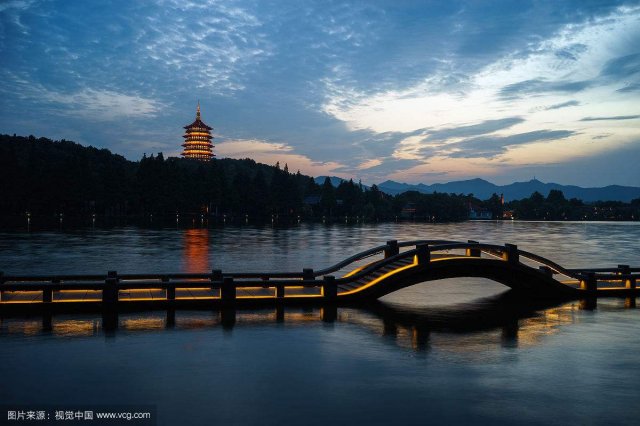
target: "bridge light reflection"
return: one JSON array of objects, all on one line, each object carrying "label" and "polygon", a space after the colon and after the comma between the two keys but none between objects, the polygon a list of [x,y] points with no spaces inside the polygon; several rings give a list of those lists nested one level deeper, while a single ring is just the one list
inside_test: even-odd
[{"label": "bridge light reflection", "polygon": [[[234,320],[230,327],[264,326],[270,324],[283,323],[287,326],[313,325],[321,321],[359,326],[386,342],[411,351],[420,352],[437,351],[439,355],[458,357],[486,362],[488,357],[501,356],[500,347],[529,347],[541,345],[548,337],[557,333],[565,326],[581,322],[586,317],[580,302],[572,302],[557,306],[539,309],[533,317],[527,307],[520,313],[514,312],[503,318],[500,307],[506,302],[497,299],[487,304],[487,300],[461,308],[421,310],[415,311],[391,308],[379,310],[328,307],[316,308],[284,308],[248,310],[231,310]],[[116,333],[123,330],[135,332],[162,332],[166,329],[213,329],[224,326],[223,310],[211,312],[177,311],[136,313],[121,313],[113,318],[112,328]],[[107,331],[108,324],[98,316],[72,318],[50,314],[40,320],[31,320],[20,317],[0,318],[0,335],[7,334],[37,335],[44,332],[60,338],[100,336]],[[631,307],[629,301],[615,300],[601,300],[605,310],[618,310]]]}]

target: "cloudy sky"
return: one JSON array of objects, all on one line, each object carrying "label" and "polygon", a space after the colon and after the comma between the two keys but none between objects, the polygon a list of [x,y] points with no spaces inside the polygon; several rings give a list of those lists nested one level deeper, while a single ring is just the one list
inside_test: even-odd
[{"label": "cloudy sky", "polygon": [[640,1],[569,0],[503,1],[364,1],[342,2],[298,0],[198,1],[177,0],[100,2],[39,0],[1,0],[0,5],[0,133],[43,136],[107,148],[134,161],[149,153],[179,154],[183,126],[194,120],[196,103],[199,99],[204,122],[214,127],[217,157],[252,158],[271,165],[278,161],[309,175],[337,175],[375,184],[385,180],[431,183],[479,177],[498,183],[537,179],[585,186],[640,185]]}]

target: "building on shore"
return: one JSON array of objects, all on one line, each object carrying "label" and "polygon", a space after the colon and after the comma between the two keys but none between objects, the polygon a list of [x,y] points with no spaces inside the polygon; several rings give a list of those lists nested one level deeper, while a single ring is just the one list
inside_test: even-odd
[{"label": "building on shore", "polygon": [[214,129],[206,124],[201,120],[201,115],[199,103],[198,104],[196,114],[196,118],[194,122],[184,127],[185,131],[184,138],[182,157],[186,158],[195,159],[202,161],[209,161],[214,156],[213,151],[214,146],[211,141],[213,137],[210,132]]},{"label": "building on shore", "polygon": [[484,207],[479,206],[470,202],[469,205],[469,213],[468,218],[471,220],[489,220],[493,219],[493,215],[491,211]]}]

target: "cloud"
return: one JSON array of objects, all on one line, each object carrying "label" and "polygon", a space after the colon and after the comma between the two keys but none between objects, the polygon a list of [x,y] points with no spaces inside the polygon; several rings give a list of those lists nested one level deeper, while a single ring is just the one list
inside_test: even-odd
[{"label": "cloud", "polygon": [[[113,91],[123,91],[123,85],[129,90],[134,86],[138,91],[164,90],[173,94],[183,88],[227,95],[244,89],[248,76],[255,71],[255,66],[270,56],[273,48],[256,13],[245,7],[252,5],[237,1],[193,1],[159,0],[156,5],[143,5],[133,2],[123,2],[117,5],[97,7],[85,2],[70,3],[63,8],[47,2],[24,6],[21,10],[10,9],[17,16],[9,29],[17,28],[19,22],[29,22],[29,32],[0,31],[0,36],[11,37],[3,43],[12,51],[13,69],[29,73],[32,79],[56,83],[58,90],[67,89],[71,86],[97,88],[97,82]],[[44,76],[38,69],[46,69]]]},{"label": "cloud", "polygon": [[[593,146],[610,149],[639,134],[635,122],[619,120],[616,132],[598,144],[592,139],[613,130],[580,121],[584,117],[621,117],[636,113],[638,46],[640,42],[640,7],[617,7],[618,1],[593,3],[578,1],[488,5],[483,3],[427,2],[320,2],[309,0],[290,2],[242,0],[158,0],[154,3],[120,2],[99,6],[86,2],[70,2],[62,7],[56,2],[3,1],[0,8],[0,51],[4,60],[0,76],[0,127],[6,132],[35,133],[113,148],[135,160],[151,149],[180,150],[182,126],[191,120],[196,100],[200,98],[205,120],[216,128],[216,152],[236,158],[254,157],[271,164],[277,161],[313,174],[336,174],[368,180],[406,173],[424,174],[494,173],[535,158],[537,163],[557,161],[557,149],[568,159],[593,153]],[[523,142],[524,135],[536,132],[575,132],[565,141]]]},{"label": "cloud", "polygon": [[370,159],[363,162],[357,166],[358,171],[359,170],[366,170],[380,165],[384,162],[380,159],[375,158],[377,159]]},{"label": "cloud", "polygon": [[578,61],[581,55],[588,51],[588,46],[584,44],[580,43],[575,43],[561,48],[554,52],[555,56],[561,59],[566,59],[572,61]]},{"label": "cloud", "polygon": [[633,186],[637,186],[640,181],[640,170],[637,166],[637,160],[640,156],[640,143],[635,142],[611,149],[605,149],[597,156],[586,156],[578,158],[571,162],[561,161],[518,166],[495,170],[495,183],[506,184],[520,180],[529,180],[534,175],[542,181],[589,187],[600,187],[615,184]]},{"label": "cloud", "polygon": [[594,121],[623,120],[629,120],[636,119],[640,118],[640,115],[628,115],[624,116],[620,116],[600,117],[586,117],[581,119],[580,121]]},{"label": "cloud", "polygon": [[141,96],[134,93],[124,93],[112,90],[87,88],[69,91],[51,89],[40,83],[33,83],[24,76],[5,71],[1,74],[3,78],[0,84],[0,93],[13,89],[18,92],[15,96],[23,102],[34,102],[37,106],[46,105],[50,113],[60,116],[79,117],[97,121],[109,121],[126,118],[154,117],[165,107],[164,103],[158,100]]},{"label": "cloud", "polygon": [[[423,163],[423,161],[410,159],[390,158],[383,158],[377,165],[367,168],[366,171],[367,183],[378,183],[388,179],[392,174],[399,172],[397,171],[410,169],[418,165]],[[348,173],[353,173],[353,171],[347,170]]]},{"label": "cloud", "polygon": [[629,77],[640,74],[640,53],[635,53],[633,54],[627,55],[609,60],[604,66],[601,72],[601,76],[611,77],[616,79]]},{"label": "cloud", "polygon": [[10,1],[6,1],[5,3],[0,4],[0,13],[3,13],[11,9],[20,9],[24,10],[29,8],[30,6],[36,2],[33,0],[14,0]]},{"label": "cloud", "polygon": [[[368,128],[378,132],[391,131],[408,131],[427,127],[434,128],[464,125],[471,117],[477,121],[502,119],[506,113],[528,116],[533,102],[532,95],[539,95],[543,101],[556,100],[555,105],[567,101],[561,99],[568,94],[584,94],[586,100],[601,85],[598,80],[603,64],[634,47],[631,43],[621,44],[620,40],[640,40],[640,31],[636,29],[640,16],[640,9],[619,9],[607,16],[580,24],[567,25],[550,38],[531,43],[525,51],[516,51],[496,59],[465,79],[464,84],[442,90],[441,81],[456,64],[444,61],[448,66],[439,71],[426,75],[421,82],[405,89],[393,90],[382,90],[372,94],[352,86],[346,86],[339,80],[326,80],[327,98],[323,107],[325,112],[347,123],[350,129]],[[555,54],[559,51],[570,51],[576,59],[568,62]],[[582,99],[572,99],[586,106]]]},{"label": "cloud", "polygon": [[599,140],[608,138],[612,136],[614,134],[608,133],[604,133],[606,134],[601,134],[593,136],[592,139],[595,140]]},{"label": "cloud", "polygon": [[219,143],[214,150],[218,157],[224,157],[240,159],[251,158],[258,162],[273,165],[279,162],[282,168],[286,163],[290,171],[294,172],[298,170],[305,174],[312,176],[329,175],[333,175],[341,177],[353,177],[339,171],[345,165],[338,162],[322,162],[314,161],[307,157],[293,152],[293,148],[287,144],[256,140],[231,140]]},{"label": "cloud", "polygon": [[219,154],[223,156],[241,158],[249,157],[254,154],[263,153],[289,153],[293,150],[292,147],[282,143],[275,143],[257,140],[231,140],[229,141],[221,142],[216,149]]},{"label": "cloud", "polygon": [[[445,156],[459,156],[458,150],[452,147],[457,147],[474,140],[479,141],[483,138],[467,139],[460,139],[470,137],[490,134],[508,129],[525,121],[522,117],[507,117],[502,119],[488,120],[475,124],[441,129],[437,130],[425,129],[419,132],[407,133],[405,138],[398,144],[397,148],[394,152],[394,158],[409,159],[417,160],[423,158],[440,155]],[[492,141],[501,140],[508,140],[505,137],[497,136],[494,138],[485,138]],[[490,158],[504,150],[490,150],[491,153]],[[520,138],[525,137],[521,135]]]},{"label": "cloud", "polygon": [[[191,80],[193,85],[198,88],[207,88],[210,93],[225,94],[244,89],[244,81],[247,74],[253,71],[256,64],[264,60],[271,54],[272,46],[268,41],[262,28],[262,22],[255,14],[233,2],[187,2],[172,0],[162,2],[163,8],[159,8],[148,16],[138,32],[138,52],[141,60],[151,61],[173,73],[178,73],[184,78]],[[167,19],[167,12],[172,16]]]},{"label": "cloud", "polygon": [[511,100],[523,97],[529,95],[537,95],[553,93],[568,93],[573,94],[584,90],[593,84],[588,81],[549,81],[542,79],[532,79],[510,84],[499,90],[499,97],[506,100]]},{"label": "cloud", "polygon": [[493,158],[505,152],[508,147],[545,141],[557,140],[566,138],[574,134],[574,132],[565,130],[539,130],[530,132],[517,134],[501,137],[481,137],[465,140],[448,146],[452,151],[447,156],[454,158],[476,158],[480,157]]},{"label": "cloud", "polygon": [[640,91],[640,82],[636,83],[633,83],[627,84],[623,87],[616,90],[617,92],[624,93],[628,93]]},{"label": "cloud", "polygon": [[575,106],[579,106],[580,104],[581,103],[575,100],[571,100],[571,101],[564,102],[557,104],[552,105],[545,108],[543,109],[548,110],[555,110],[567,107]]},{"label": "cloud", "polygon": [[4,49],[4,41],[8,32],[6,27],[9,22],[15,26],[18,31],[24,35],[29,35],[29,28],[21,21],[21,14],[35,4],[36,0],[13,0],[0,3],[0,46]]},{"label": "cloud", "polygon": [[486,120],[477,124],[454,127],[431,131],[425,131],[429,141],[436,140],[445,140],[453,138],[474,136],[496,132],[496,131],[506,129],[525,121],[522,117],[506,117],[506,118],[491,120]]},{"label": "cloud", "polygon": [[[407,173],[421,174],[441,164],[452,177],[458,173],[451,168],[462,167],[469,171],[489,173],[494,169],[505,170],[528,162],[526,156],[532,156],[536,164],[546,162],[570,162],[575,157],[598,155],[598,151],[588,145],[603,130],[577,125],[582,116],[599,116],[603,110],[623,114],[633,104],[632,100],[622,101],[614,96],[621,83],[602,76],[616,67],[633,64],[634,56],[628,54],[640,41],[640,8],[619,8],[599,16],[595,15],[581,22],[560,26],[548,38],[534,39],[484,65],[473,72],[462,64],[462,59],[451,56],[442,59],[442,68],[425,72],[422,80],[407,87],[399,83],[397,88],[384,87],[374,93],[338,78],[325,80],[326,96],[323,111],[343,122],[351,132],[359,131],[397,135],[391,159],[412,161],[418,163],[409,169],[396,169],[397,177]],[[608,146],[613,149],[625,141],[620,133],[606,139]],[[554,147],[563,139],[571,140],[571,149]],[[379,167],[365,170],[369,173],[384,167],[390,159],[384,156]],[[465,78],[448,79],[453,70]],[[628,134],[640,136],[638,129],[628,129]]]},{"label": "cloud", "polygon": [[84,89],[78,92],[68,94],[51,91],[44,92],[43,96],[51,102],[57,103],[66,108],[67,113],[82,116],[88,117],[95,120],[112,120],[124,117],[134,118],[137,117],[153,117],[161,109],[162,105],[160,102],[138,96],[131,95],[105,90]]}]

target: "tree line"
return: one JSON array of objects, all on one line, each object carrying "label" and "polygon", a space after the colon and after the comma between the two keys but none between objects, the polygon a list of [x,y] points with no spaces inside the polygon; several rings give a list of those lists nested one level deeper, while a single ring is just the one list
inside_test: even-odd
[{"label": "tree line", "polygon": [[528,198],[512,201],[505,204],[505,209],[511,210],[515,218],[527,220],[624,220],[631,221],[640,219],[640,199],[635,199],[628,203],[617,201],[600,201],[588,204],[576,198],[566,199],[562,191],[552,189],[546,197],[536,191]]},{"label": "tree line", "polygon": [[467,220],[471,206],[489,210],[493,218],[502,218],[505,209],[512,210],[516,218],[541,220],[548,219],[583,219],[595,208],[602,215],[598,219],[638,217],[638,203],[605,206],[610,209],[604,217],[605,204],[586,205],[577,199],[566,200],[560,191],[552,191],[547,198],[537,193],[526,199],[503,204],[496,193],[488,200],[479,200],[472,195],[436,193],[428,194],[411,191],[392,196],[382,192],[374,185],[369,188],[349,180],[334,187],[328,178],[320,185],[313,178],[288,169],[287,165],[264,165],[251,160],[217,159],[207,162],[178,158],[165,158],[162,153],[142,157],[139,161],[130,161],[105,149],[84,146],[65,140],[55,141],[45,138],[0,135],[0,216],[57,216],[145,217],[181,214],[250,221],[343,220],[383,221],[408,219],[438,222]]},{"label": "tree line", "polygon": [[186,214],[224,217],[230,220],[269,220],[274,217],[280,220],[314,219],[341,220],[345,217],[366,220],[392,220],[406,217],[436,221],[454,221],[467,219],[467,197],[451,194],[423,194],[412,192],[391,196],[382,192],[374,185],[368,188],[351,180],[342,182],[335,188],[329,179],[318,185],[313,178],[288,169],[288,165],[264,165],[251,160],[217,159],[207,162],[171,157],[165,158],[162,153],[142,157],[139,161],[130,161],[105,149],[84,146],[65,140],[55,141],[45,138],[0,135],[0,210],[2,215],[48,215],[83,216],[96,214],[109,217]]}]

